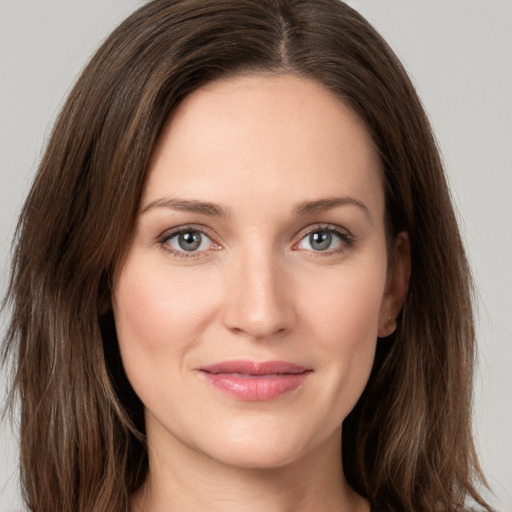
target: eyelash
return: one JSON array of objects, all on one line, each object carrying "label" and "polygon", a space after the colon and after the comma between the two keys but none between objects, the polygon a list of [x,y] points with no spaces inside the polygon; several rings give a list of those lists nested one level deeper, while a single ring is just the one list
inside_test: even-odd
[{"label": "eyelash", "polygon": [[171,248],[168,242],[173,238],[181,234],[190,233],[199,233],[209,238],[213,244],[219,247],[212,239],[212,235],[208,229],[203,226],[197,225],[184,225],[164,232],[157,240],[157,241],[165,251],[173,256],[173,257],[186,259],[202,257],[205,252],[209,252],[211,250],[219,250],[217,249],[210,249],[206,251],[181,251]]},{"label": "eyelash", "polygon": [[[214,250],[218,250],[222,247],[214,242],[212,236],[211,231],[200,225],[185,225],[167,231],[158,237],[157,241],[164,250],[176,258],[181,258],[185,259],[203,257],[205,253]],[[351,248],[355,242],[354,236],[346,229],[339,226],[328,224],[317,224],[305,228],[299,235],[299,241],[293,244],[293,248],[297,247],[304,239],[314,233],[320,232],[334,234],[339,238],[342,245],[339,248],[322,251],[305,250],[313,257],[324,257],[342,253]],[[199,233],[209,238],[211,242],[216,248],[199,251],[182,251],[171,248],[168,242],[173,238],[179,235],[194,232]]]},{"label": "eyelash", "polygon": [[295,243],[294,247],[301,243],[307,237],[315,233],[328,233],[336,235],[340,239],[341,247],[323,251],[308,251],[311,257],[326,257],[343,253],[354,245],[355,239],[353,235],[345,228],[330,224],[318,224],[308,227],[299,234],[299,242]]}]

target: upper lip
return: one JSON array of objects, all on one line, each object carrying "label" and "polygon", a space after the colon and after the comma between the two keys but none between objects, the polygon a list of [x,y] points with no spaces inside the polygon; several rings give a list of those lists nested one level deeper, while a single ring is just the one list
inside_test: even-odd
[{"label": "upper lip", "polygon": [[312,370],[307,368],[290,362],[282,361],[270,361],[258,362],[247,360],[231,360],[200,367],[198,370],[213,374],[238,374],[254,376],[276,375],[285,374],[299,374]]}]

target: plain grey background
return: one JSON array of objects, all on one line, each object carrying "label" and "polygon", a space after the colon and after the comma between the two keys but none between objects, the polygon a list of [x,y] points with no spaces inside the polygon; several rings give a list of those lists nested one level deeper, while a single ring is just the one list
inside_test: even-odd
[{"label": "plain grey background", "polygon": [[[457,207],[478,290],[478,332],[480,353],[475,395],[475,426],[477,443],[484,469],[495,494],[488,497],[499,512],[512,511],[512,117],[512,0],[351,0],[351,4],[367,17],[387,40],[405,64],[422,99],[436,132]],[[0,0],[0,296],[5,290],[9,245],[19,209],[28,190],[56,114],[79,71],[106,35],[143,1],[137,0]],[[17,485],[17,445],[8,423],[0,424],[0,512],[21,509]],[[0,373],[0,400],[3,396],[5,375]],[[1,319],[0,335],[5,331],[5,318]]]}]

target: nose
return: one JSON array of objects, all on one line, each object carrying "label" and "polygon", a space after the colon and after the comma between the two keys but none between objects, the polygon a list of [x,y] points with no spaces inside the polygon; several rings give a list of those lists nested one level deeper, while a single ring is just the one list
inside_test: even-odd
[{"label": "nose", "polygon": [[266,254],[261,251],[257,253],[253,252],[249,255],[241,256],[229,266],[223,313],[223,322],[229,330],[259,340],[283,334],[293,329],[297,319],[294,305],[292,283],[286,276],[283,267],[272,254]]}]

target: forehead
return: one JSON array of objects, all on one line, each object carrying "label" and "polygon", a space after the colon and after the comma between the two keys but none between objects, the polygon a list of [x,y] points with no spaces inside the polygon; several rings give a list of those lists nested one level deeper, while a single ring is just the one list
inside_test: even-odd
[{"label": "forehead", "polygon": [[248,202],[261,197],[292,203],[320,196],[324,197],[337,194],[354,195],[360,200],[371,203],[379,211],[383,209],[383,192],[381,163],[367,129],[351,109],[316,81],[292,75],[245,75],[214,82],[190,94],[169,117],[153,151],[148,170],[144,200],[154,200],[158,195],[189,196],[219,202],[239,200]]}]

